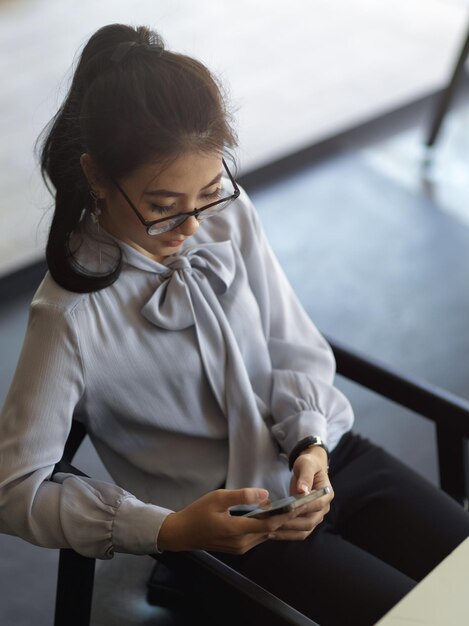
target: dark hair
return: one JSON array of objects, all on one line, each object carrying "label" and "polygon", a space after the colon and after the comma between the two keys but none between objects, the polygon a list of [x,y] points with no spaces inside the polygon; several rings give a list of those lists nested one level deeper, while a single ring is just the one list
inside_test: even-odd
[{"label": "dark hair", "polygon": [[214,77],[202,63],[190,57],[165,50],[161,37],[149,28],[114,24],[100,28],[87,42],[79,59],[69,91],[60,109],[39,137],[41,170],[45,182],[53,195],[49,180],[55,189],[55,206],[46,249],[46,257],[49,269],[55,281],[70,291],[89,292],[109,286],[117,279],[121,269],[121,253],[119,248],[116,261],[109,271],[98,274],[87,270],[80,265],[76,256],[77,248],[70,245],[70,237],[78,231],[83,217],[92,207],[89,185],[80,165],[80,156],[85,152],[91,155],[100,173],[110,180],[119,180],[147,161],[163,162],[192,150],[205,152],[226,150],[236,145],[236,137],[231,127],[221,88]]}]

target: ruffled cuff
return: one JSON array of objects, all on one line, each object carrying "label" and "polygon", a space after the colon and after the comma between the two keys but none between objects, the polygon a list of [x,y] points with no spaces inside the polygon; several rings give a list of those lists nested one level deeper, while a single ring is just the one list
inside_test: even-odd
[{"label": "ruffled cuff", "polygon": [[166,517],[174,511],[151,504],[146,504],[130,495],[123,498],[115,514],[112,531],[112,551],[135,554],[143,554],[162,553],[157,547],[159,531]]},{"label": "ruffled cuff", "polygon": [[294,448],[300,440],[310,436],[319,436],[322,440],[327,441],[327,421],[325,417],[317,411],[311,410],[306,410],[290,416],[283,420],[279,423],[272,426],[271,430],[285,455],[289,456]]},{"label": "ruffled cuff", "polygon": [[66,473],[58,473],[53,476],[53,482],[61,483],[59,515],[64,536],[70,547],[82,555],[95,558],[110,559],[117,552],[136,554],[148,554],[160,552],[157,545],[159,531],[165,518],[174,511],[151,504],[144,503],[128,492],[112,483]]}]

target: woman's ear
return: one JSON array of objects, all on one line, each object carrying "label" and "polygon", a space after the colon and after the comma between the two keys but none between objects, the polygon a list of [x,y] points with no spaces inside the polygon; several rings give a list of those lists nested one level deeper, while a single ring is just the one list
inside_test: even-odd
[{"label": "woman's ear", "polygon": [[81,167],[90,187],[99,198],[105,198],[106,194],[105,186],[103,184],[96,165],[91,155],[87,153],[83,153],[80,158],[80,163]]}]

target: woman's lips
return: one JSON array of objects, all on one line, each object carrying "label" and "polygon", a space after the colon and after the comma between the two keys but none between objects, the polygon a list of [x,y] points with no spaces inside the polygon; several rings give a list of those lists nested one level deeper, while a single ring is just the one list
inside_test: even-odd
[{"label": "woman's lips", "polygon": [[165,241],[166,245],[169,247],[176,247],[182,244],[184,240],[168,240],[170,241]]}]

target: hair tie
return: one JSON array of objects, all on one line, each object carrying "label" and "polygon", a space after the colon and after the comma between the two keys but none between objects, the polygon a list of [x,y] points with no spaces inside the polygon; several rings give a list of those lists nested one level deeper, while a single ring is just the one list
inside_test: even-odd
[{"label": "hair tie", "polygon": [[156,45],[150,45],[145,43],[141,43],[133,41],[123,42],[118,45],[113,53],[110,58],[111,61],[118,63],[122,61],[132,48],[136,47],[143,48],[147,50],[157,50],[160,56],[163,53],[164,49],[162,46]]}]

